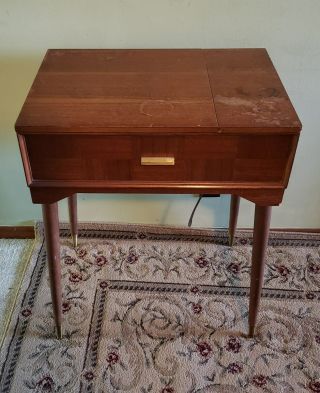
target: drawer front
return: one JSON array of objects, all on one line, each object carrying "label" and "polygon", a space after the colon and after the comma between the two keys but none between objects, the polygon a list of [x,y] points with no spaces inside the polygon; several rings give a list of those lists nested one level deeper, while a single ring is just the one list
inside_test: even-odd
[{"label": "drawer front", "polygon": [[294,137],[290,135],[203,135],[169,136],[165,135],[151,136],[136,135],[128,136],[94,135],[25,135],[26,144],[33,180],[57,180],[66,181],[70,180],[141,181],[196,181],[275,182],[283,181],[294,144]]}]

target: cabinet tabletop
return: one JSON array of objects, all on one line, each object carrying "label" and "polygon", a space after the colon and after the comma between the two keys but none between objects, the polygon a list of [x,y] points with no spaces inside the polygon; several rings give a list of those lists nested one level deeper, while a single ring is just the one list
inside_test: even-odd
[{"label": "cabinet tabletop", "polygon": [[16,122],[16,131],[21,134],[36,133],[161,133],[243,133],[300,133],[301,124],[276,71],[265,49],[84,49],[49,49],[46,54],[37,74]]}]

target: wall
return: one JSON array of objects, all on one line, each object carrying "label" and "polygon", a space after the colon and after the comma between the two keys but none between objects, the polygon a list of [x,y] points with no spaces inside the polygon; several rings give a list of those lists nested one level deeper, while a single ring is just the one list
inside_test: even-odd
[{"label": "wall", "polygon": [[[33,206],[26,186],[14,130],[14,122],[43,56],[47,48],[85,48],[214,47],[266,47],[284,83],[304,126],[300,140],[289,186],[281,206],[273,209],[272,227],[320,227],[320,177],[318,172],[320,167],[320,115],[318,93],[320,89],[320,31],[319,27],[320,1],[315,0],[176,0],[19,0],[0,0],[0,225],[15,225],[29,223],[41,217],[39,206]],[[84,195],[80,197],[79,211],[80,219],[86,221],[120,221],[185,225],[196,200],[195,196],[101,195]],[[194,226],[209,227],[227,225],[229,197],[225,195],[221,198],[205,200],[199,207],[194,222]],[[247,227],[252,225],[253,205],[243,200],[238,226]],[[67,219],[65,202],[61,202],[61,220]]]}]

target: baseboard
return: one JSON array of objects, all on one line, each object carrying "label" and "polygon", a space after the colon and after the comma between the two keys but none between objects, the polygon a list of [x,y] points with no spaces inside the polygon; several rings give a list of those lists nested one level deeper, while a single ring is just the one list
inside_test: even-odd
[{"label": "baseboard", "polygon": [[[22,239],[27,238],[31,239],[35,238],[35,232],[33,226],[0,226],[0,238],[15,238]],[[315,233],[320,233],[320,228],[271,228],[270,231],[288,232]],[[240,230],[252,230],[252,228],[237,228]]]},{"label": "baseboard", "polygon": [[35,238],[35,234],[34,227],[32,226],[0,226],[0,238],[10,238],[23,239],[27,239],[25,238],[31,239]]},{"label": "baseboard", "polygon": [[[320,228],[270,228],[270,231],[276,232],[303,233],[320,233]],[[249,228],[248,227],[244,228],[237,228],[237,230],[244,230],[248,231],[253,230],[253,227]]]},{"label": "baseboard", "polygon": [[320,228],[272,228],[269,230],[273,231],[290,232],[294,232],[311,233],[320,233]]}]

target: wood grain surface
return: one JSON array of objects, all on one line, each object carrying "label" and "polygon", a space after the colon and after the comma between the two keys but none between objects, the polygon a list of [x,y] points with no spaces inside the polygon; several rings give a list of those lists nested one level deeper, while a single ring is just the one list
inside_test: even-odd
[{"label": "wood grain surface", "polygon": [[301,125],[275,69],[265,49],[241,49],[207,50],[193,49],[168,50],[48,50],[16,123],[16,130],[20,133],[48,133],[52,132],[75,133],[85,132],[96,133],[134,133],[163,131],[167,133],[188,132],[264,132],[297,133],[301,129]]},{"label": "wood grain surface", "polygon": [[[253,135],[247,136],[225,135],[151,136],[132,136],[68,135],[26,135],[25,138],[34,180],[118,180],[191,181],[232,181],[269,182],[285,182],[285,170],[293,144],[293,135]],[[175,166],[144,166],[140,164],[142,156],[152,156],[175,157]],[[47,154],[38,154],[45,151]]]}]

